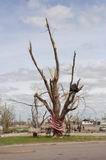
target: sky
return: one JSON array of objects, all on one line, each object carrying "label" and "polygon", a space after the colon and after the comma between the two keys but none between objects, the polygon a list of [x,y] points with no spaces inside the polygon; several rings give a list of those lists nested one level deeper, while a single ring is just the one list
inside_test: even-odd
[{"label": "sky", "polygon": [[[28,51],[29,41],[32,41],[33,51],[35,56],[40,67],[46,71],[48,67],[54,67],[54,62],[52,48],[50,43],[49,38],[45,24],[45,17],[47,17],[51,28],[51,30],[57,46],[61,69],[61,81],[66,85],[69,81],[69,75],[72,62],[73,54],[75,50],[77,54],[76,65],[76,74],[79,79],[80,77],[84,86],[84,92],[86,99],[87,105],[95,109],[97,114],[101,116],[106,112],[106,52],[106,8],[106,0],[39,0],[0,0],[0,95],[4,102],[9,98],[13,97],[19,100],[28,101],[32,102],[32,97],[34,92],[34,88],[38,90],[39,86],[37,85],[41,83],[41,79],[37,73],[30,58]],[[16,112],[21,113],[25,110],[23,117],[28,117],[30,114],[25,107],[20,107],[20,106],[16,108]]]}]

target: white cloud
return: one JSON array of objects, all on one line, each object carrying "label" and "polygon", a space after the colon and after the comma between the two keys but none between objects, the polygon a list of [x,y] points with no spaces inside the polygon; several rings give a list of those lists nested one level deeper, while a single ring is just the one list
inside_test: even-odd
[{"label": "white cloud", "polygon": [[92,89],[88,92],[90,96],[91,95],[95,95],[95,94],[100,96],[105,95],[106,95],[106,87],[102,88],[99,88],[97,87]]},{"label": "white cloud", "polygon": [[95,78],[84,78],[83,82],[84,80],[84,84],[90,83],[88,84],[94,84],[98,82],[99,81]]},{"label": "white cloud", "polygon": [[27,4],[29,8],[33,9],[41,7],[42,3],[42,0],[28,0]]},{"label": "white cloud", "polygon": [[44,20],[46,20],[42,17],[36,16],[32,16],[30,17],[22,18],[23,22],[27,24],[30,24],[37,27],[42,27],[40,28],[44,27]]},{"label": "white cloud", "polygon": [[26,23],[39,27],[43,27],[44,25],[44,18],[47,17],[48,17],[50,21],[52,26],[58,28],[58,27],[60,28],[64,26],[70,28],[74,28],[91,29],[96,27],[97,28],[100,26],[104,26],[104,25],[106,22],[106,5],[100,4],[102,5],[97,5],[89,6],[85,9],[76,11],[78,10],[75,7],[74,5],[73,9],[70,5],[68,6],[63,5],[59,4],[52,6],[50,4],[44,3],[47,1],[41,0],[29,0],[28,2],[28,6],[32,11],[32,8],[36,9],[36,12],[33,12],[33,15],[29,16],[28,14],[26,17],[22,18],[23,22]]},{"label": "white cloud", "polygon": [[46,15],[52,19],[52,20],[55,19],[61,20],[69,18],[72,18],[73,16],[73,14],[71,8],[64,6],[60,5],[56,5],[56,6],[51,7],[46,10]]},{"label": "white cloud", "polygon": [[[60,5],[51,6],[47,6],[43,4],[42,3],[40,7],[40,3],[39,1],[39,5],[36,10],[37,10],[36,14],[35,14],[32,16],[27,16],[20,19],[25,23],[30,24],[34,26],[40,27],[44,27],[45,17],[47,17],[51,23],[52,26],[57,28],[63,26],[65,26],[65,23],[67,27],[67,21],[68,21],[73,18],[74,14],[71,8],[66,6]],[[31,3],[36,3],[36,1],[33,1],[29,3],[33,4]]]},{"label": "white cloud", "polygon": [[88,28],[95,28],[96,25],[96,28],[105,24],[103,23],[106,23],[106,19],[105,21],[106,15],[106,7],[105,5],[101,5],[97,6],[99,5],[96,5],[89,7],[87,10],[81,11],[81,15],[80,15],[78,20],[80,25],[83,27]]}]

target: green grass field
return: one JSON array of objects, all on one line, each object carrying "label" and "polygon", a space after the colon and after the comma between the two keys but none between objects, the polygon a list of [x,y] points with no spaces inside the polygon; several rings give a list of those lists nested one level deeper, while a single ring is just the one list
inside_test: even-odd
[{"label": "green grass field", "polygon": [[6,145],[19,144],[23,144],[38,143],[46,143],[61,142],[82,142],[86,141],[84,142],[89,141],[106,141],[106,136],[83,136],[73,135],[71,136],[65,136],[62,138],[55,138],[47,136],[34,137],[30,136],[25,136],[9,137],[1,137],[0,140],[0,145]]}]

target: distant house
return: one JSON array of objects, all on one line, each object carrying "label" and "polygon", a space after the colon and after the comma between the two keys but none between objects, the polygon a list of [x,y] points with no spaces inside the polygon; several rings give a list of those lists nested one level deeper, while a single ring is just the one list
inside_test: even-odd
[{"label": "distant house", "polygon": [[85,119],[82,121],[82,125],[93,125],[94,123],[94,121],[89,119]]}]

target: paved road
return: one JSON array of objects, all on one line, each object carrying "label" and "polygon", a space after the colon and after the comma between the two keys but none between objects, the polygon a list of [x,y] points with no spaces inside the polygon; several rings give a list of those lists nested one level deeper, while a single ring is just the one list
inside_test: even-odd
[{"label": "paved road", "polygon": [[6,146],[0,147],[0,160],[106,160],[106,142],[90,142],[80,143],[76,142],[78,143],[67,143],[49,144],[42,144],[28,145],[10,146]]}]

